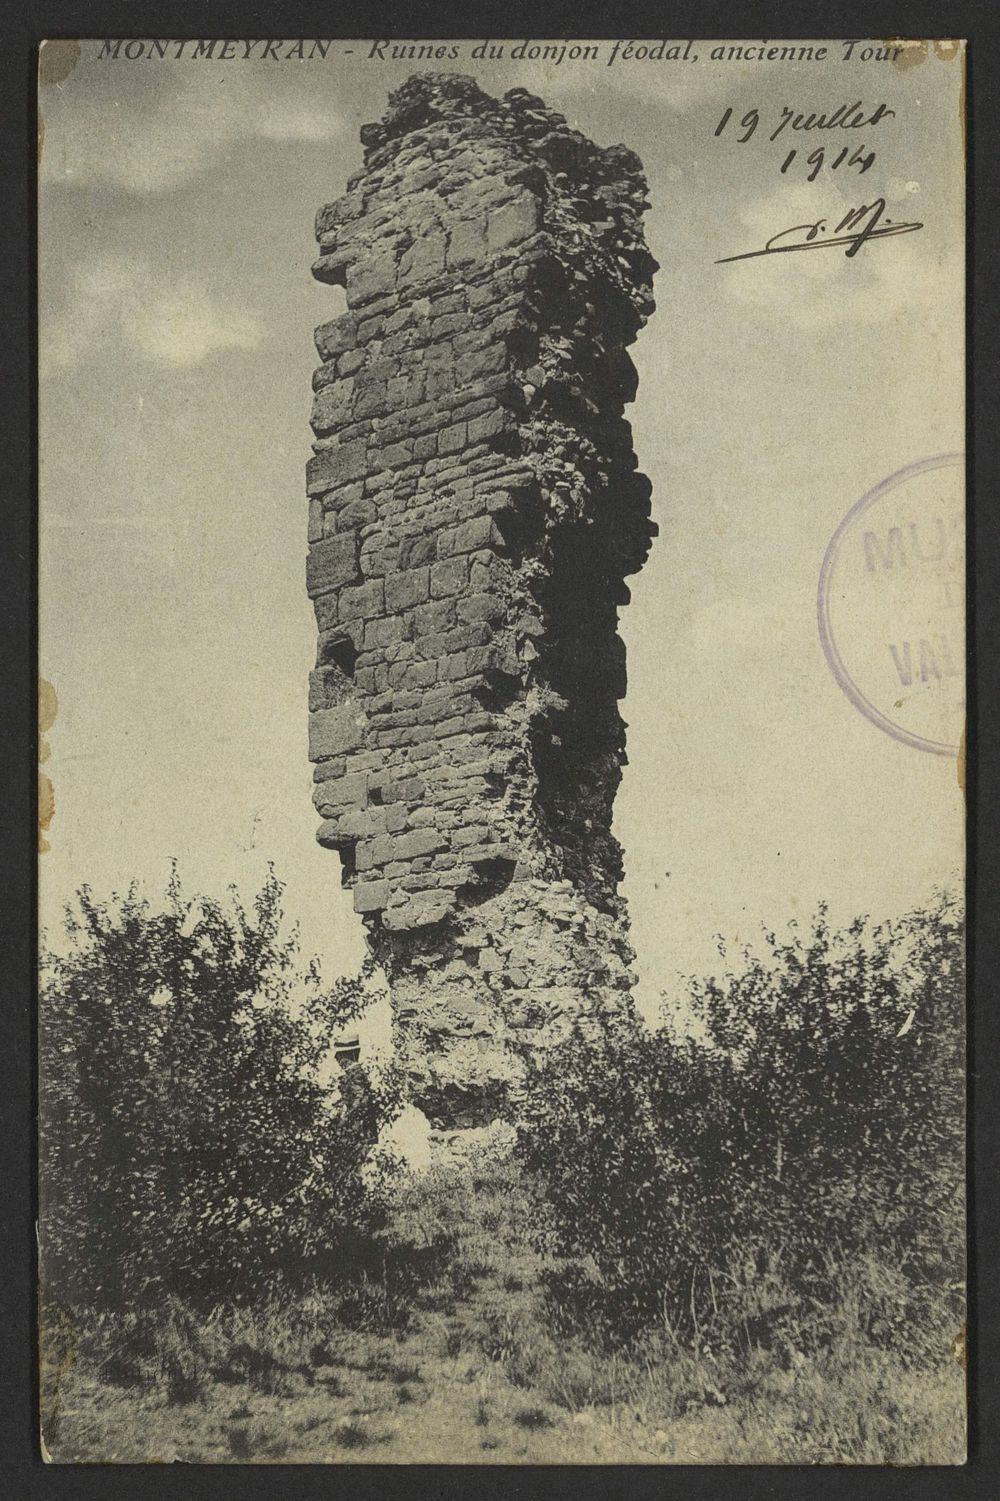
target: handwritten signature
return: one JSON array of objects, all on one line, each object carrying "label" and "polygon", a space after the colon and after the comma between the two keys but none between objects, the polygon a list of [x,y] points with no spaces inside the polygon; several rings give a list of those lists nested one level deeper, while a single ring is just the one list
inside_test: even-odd
[{"label": "handwritten signature", "polygon": [[797,225],[771,236],[763,248],[721,258],[715,264],[721,264],[769,255],[841,246],[846,246],[845,256],[854,257],[866,242],[921,230],[921,222],[896,222],[884,217],[885,200],[880,198],[849,212],[832,228],[824,218],[810,224]]}]

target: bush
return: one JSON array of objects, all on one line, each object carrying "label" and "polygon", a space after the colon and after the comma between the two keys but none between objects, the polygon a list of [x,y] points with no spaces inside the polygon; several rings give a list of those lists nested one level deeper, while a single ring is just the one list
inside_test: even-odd
[{"label": "bush", "polygon": [[569,1267],[564,1284],[580,1306],[596,1297],[616,1330],[662,1321],[678,1336],[709,1344],[824,1343],[851,1296],[865,1336],[908,1359],[926,1346],[929,1325],[963,1277],[964,935],[958,902],[943,893],[930,908],[878,926],[863,919],[833,933],[822,908],[808,933],[768,934],[763,957],[744,952],[720,979],[690,983],[690,1006],[705,1038],[682,1037],[667,1024],[652,1032],[624,1019],[595,1036],[578,1034],[534,1069],[516,1151],[543,1185],[553,1225],[544,1235],[549,1249],[591,1263],[598,1283]]},{"label": "bush", "polygon": [[281,1265],[301,1268],[312,1257],[365,1230],[379,1210],[379,1183],[361,1169],[394,1102],[391,1086],[373,1084],[360,1068],[349,1070],[333,1091],[321,1075],[333,1028],[354,1016],[365,1002],[363,976],[323,991],[314,967],[298,968],[296,937],[282,937],[281,885],[271,874],[248,914],[233,893],[230,910],[207,898],[184,899],[175,872],[161,911],[134,893],[100,903],[83,887],[67,917],[66,953],[44,955],[40,991],[40,1200],[43,1291],[62,1304],[132,1305],[135,1299],[251,1291]]}]

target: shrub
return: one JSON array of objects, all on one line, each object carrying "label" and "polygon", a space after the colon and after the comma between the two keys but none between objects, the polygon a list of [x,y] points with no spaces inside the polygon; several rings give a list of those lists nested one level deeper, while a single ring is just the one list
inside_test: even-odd
[{"label": "shrub", "polygon": [[[533,1070],[516,1151],[542,1184],[551,1216],[546,1245],[593,1266],[604,1314],[617,1329],[662,1321],[689,1341],[798,1344],[828,1340],[848,1281],[867,1337],[907,1358],[923,1348],[932,1311],[962,1276],[964,952],[959,903],[943,893],[930,908],[878,926],[862,919],[834,933],[822,908],[808,933],[767,934],[764,956],[745,953],[718,979],[690,983],[690,1005],[705,1039],[680,1036],[667,1024],[651,1032],[626,1019],[607,1024],[598,1035],[576,1035]],[[564,1281],[578,1304],[596,1294],[593,1282],[571,1266]]]},{"label": "shrub", "polygon": [[314,967],[298,967],[296,936],[282,937],[281,886],[272,872],[248,913],[233,894],[229,910],[210,898],[185,899],[175,873],[159,911],[134,893],[99,903],[85,886],[67,917],[66,952],[44,954],[40,990],[40,1198],[43,1289],[59,1302],[130,1306],[137,1298],[253,1290],[279,1266],[297,1266],[369,1225],[379,1206],[379,1180],[360,1171],[393,1104],[393,1091],[352,1068],[332,1092],[322,1073],[332,1029],[357,1013],[366,999],[360,976],[323,991]]}]

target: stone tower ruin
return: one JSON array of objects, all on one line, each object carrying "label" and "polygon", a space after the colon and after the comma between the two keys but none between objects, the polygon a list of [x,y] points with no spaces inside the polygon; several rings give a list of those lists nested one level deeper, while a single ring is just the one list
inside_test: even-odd
[{"label": "stone tower ruin", "polygon": [[623,147],[599,148],[521,88],[493,100],[468,76],[418,74],[397,90],[381,123],[363,127],[364,163],[343,197],[318,212],[316,277],[345,290],[347,310],[315,331],[321,365],[315,376],[307,578],[318,624],[317,664],[310,681],[310,747],[321,844],[338,852],[371,948],[390,982],[396,1047],[414,1101],[438,1128],[487,1124],[516,1092],[527,1054],[564,1037],[575,1020],[631,1005],[630,948],[611,813],[624,759],[625,658],[616,618],[653,539],[649,481],[639,473],[623,408],[635,395],[636,372],[626,350],[651,312],[654,263],[641,233],[647,188],[637,156]]}]

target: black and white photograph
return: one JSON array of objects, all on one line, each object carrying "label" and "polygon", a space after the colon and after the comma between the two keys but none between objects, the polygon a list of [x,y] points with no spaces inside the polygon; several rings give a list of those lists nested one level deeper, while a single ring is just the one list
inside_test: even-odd
[{"label": "black and white photograph", "polygon": [[965,384],[966,47],[962,39],[89,39],[44,41],[38,56],[39,769],[38,832],[38,1433],[46,1462],[72,1465],[961,1465],[966,1461]]}]

